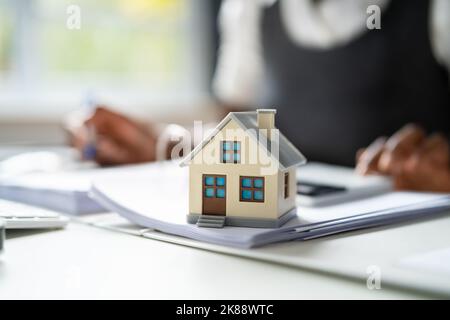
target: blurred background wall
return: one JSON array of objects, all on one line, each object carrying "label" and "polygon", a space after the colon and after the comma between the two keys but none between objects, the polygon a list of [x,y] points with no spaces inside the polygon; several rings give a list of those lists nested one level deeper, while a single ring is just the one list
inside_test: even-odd
[{"label": "blurred background wall", "polygon": [[[182,123],[201,116],[206,119],[213,109],[206,107],[211,103],[210,92],[210,80],[213,72],[217,42],[216,15],[221,2],[217,0],[0,0],[0,144],[58,144],[64,141],[60,123],[66,114],[80,107],[88,91],[99,101],[129,114],[161,121],[169,119]],[[67,28],[67,20],[72,15],[66,11],[72,4],[80,7],[80,29]]]}]

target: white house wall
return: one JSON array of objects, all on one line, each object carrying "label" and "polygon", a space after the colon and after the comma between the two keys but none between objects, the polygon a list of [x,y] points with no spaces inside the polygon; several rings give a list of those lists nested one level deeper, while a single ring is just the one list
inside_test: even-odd
[{"label": "white house wall", "polygon": [[[232,120],[221,130],[222,137],[220,134],[215,136],[204,148],[195,155],[190,164],[189,194],[190,200],[190,213],[202,214],[202,180],[203,174],[223,174],[227,176],[226,181],[226,215],[230,216],[254,218],[266,218],[273,219],[278,217],[280,211],[278,207],[279,203],[279,171],[272,167],[278,163],[266,154],[260,154],[257,163],[249,163],[252,159],[252,155],[250,151],[259,150],[259,144],[253,139]],[[249,202],[239,201],[240,183],[239,176],[253,176],[257,177],[261,176],[265,178],[264,202]],[[229,163],[225,164],[221,163],[221,147],[220,143],[222,140],[237,141],[241,141],[241,164],[237,164]],[[270,175],[261,174],[263,168],[267,169],[272,168]],[[225,132],[229,133],[232,130],[232,136],[226,136]]]},{"label": "white house wall", "polygon": [[289,183],[288,192],[289,190],[287,199],[284,196],[284,175],[286,171],[280,171],[278,175],[278,184],[281,186],[278,190],[278,214],[281,215],[289,211],[294,208],[295,208],[296,204],[296,192],[297,188],[296,183],[296,167],[291,167],[293,168],[288,169],[289,176],[288,185]]}]

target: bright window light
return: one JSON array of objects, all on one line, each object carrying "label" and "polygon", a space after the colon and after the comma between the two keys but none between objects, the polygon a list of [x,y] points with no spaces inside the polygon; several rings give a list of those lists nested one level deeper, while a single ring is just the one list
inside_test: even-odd
[{"label": "bright window light", "polygon": [[[208,29],[205,25],[208,1],[189,0],[0,0],[0,116],[11,115],[59,116],[78,106],[87,91],[108,102],[139,108],[145,105],[147,109],[175,105],[179,102],[190,103],[205,95],[210,67],[203,63],[208,60]],[[66,11],[70,5],[78,6],[80,10],[80,29],[67,28],[67,20],[71,14]]]}]

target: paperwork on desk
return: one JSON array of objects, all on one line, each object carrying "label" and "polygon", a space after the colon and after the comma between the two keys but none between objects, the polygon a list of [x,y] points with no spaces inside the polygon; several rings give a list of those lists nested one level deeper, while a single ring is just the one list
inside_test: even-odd
[{"label": "paperwork on desk", "polygon": [[132,165],[119,168],[103,169],[97,169],[72,170],[53,172],[36,172],[24,174],[8,178],[4,178],[0,179],[0,198],[20,202],[74,215],[105,212],[105,209],[89,196],[92,180],[97,177],[110,176],[120,176],[123,174],[131,174],[136,170],[140,172],[145,171],[146,165]]},{"label": "paperwork on desk", "polygon": [[9,179],[0,182],[0,198],[29,204],[53,210],[75,215],[79,214],[100,212],[105,211],[99,204],[88,196],[90,185],[89,173],[77,172],[67,172],[63,173],[35,173]]},{"label": "paperwork on desk", "polygon": [[272,243],[291,240],[306,240],[347,231],[396,223],[408,220],[428,217],[450,209],[450,195],[403,192],[394,192],[365,199],[332,206],[315,208],[298,207],[297,217],[282,227],[277,229],[226,227],[222,229],[202,228],[186,223],[186,217],[188,210],[188,173],[186,168],[180,168],[170,163],[149,165],[143,170],[136,170],[125,174],[104,176],[94,179],[91,192],[94,199],[104,207],[119,214],[134,223],[144,227],[167,233],[221,245],[245,248],[256,247]]}]

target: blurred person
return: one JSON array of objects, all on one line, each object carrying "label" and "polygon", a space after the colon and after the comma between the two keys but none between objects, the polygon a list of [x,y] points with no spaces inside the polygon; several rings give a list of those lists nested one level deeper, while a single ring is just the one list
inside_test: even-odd
[{"label": "blurred person", "polygon": [[[449,81],[450,59],[450,2],[446,0],[278,0],[224,0],[219,15],[220,45],[213,85],[214,93],[224,112],[277,106],[277,126],[311,160],[355,167],[360,174],[382,174],[392,176],[396,189],[450,192],[450,86]],[[100,106],[86,124],[95,128],[98,135],[96,159],[100,164],[107,165],[155,161],[157,137],[160,131],[155,124],[144,124]],[[366,11],[369,5],[377,5],[381,10],[381,29],[369,29],[366,24],[368,15]],[[82,127],[73,129],[73,144],[80,150],[86,145]]]}]

